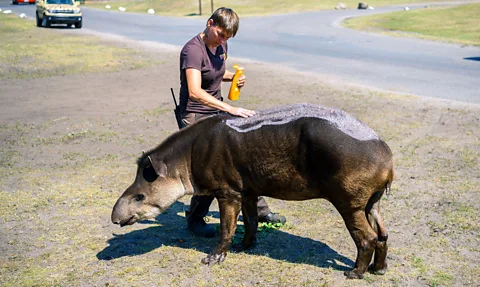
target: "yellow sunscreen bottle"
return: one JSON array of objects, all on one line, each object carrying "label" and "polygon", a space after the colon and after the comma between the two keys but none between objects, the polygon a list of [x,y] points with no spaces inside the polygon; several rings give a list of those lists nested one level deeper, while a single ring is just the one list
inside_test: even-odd
[{"label": "yellow sunscreen bottle", "polygon": [[239,66],[239,65],[236,64],[232,67],[236,69],[236,70],[235,74],[233,78],[232,82],[228,96],[228,99],[234,101],[239,99],[240,94],[240,90],[237,85],[239,77],[244,74],[244,68]]}]

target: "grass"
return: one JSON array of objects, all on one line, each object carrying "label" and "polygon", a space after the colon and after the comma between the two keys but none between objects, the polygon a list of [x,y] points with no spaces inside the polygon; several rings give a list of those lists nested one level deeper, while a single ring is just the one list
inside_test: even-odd
[{"label": "grass", "polygon": [[[245,0],[241,1],[231,0],[213,1],[214,5],[214,10],[222,6],[231,8],[238,13],[241,17],[248,16],[259,16],[264,15],[286,13],[334,9],[337,5],[339,1],[335,0],[316,1],[314,0],[277,0],[273,2],[270,0]],[[120,7],[125,7],[127,12],[147,13],[150,8],[154,9],[156,14],[160,15],[177,16],[199,16],[199,1],[192,0],[188,1],[182,0],[146,0],[144,1],[106,1],[108,2],[87,1],[87,6],[90,7],[105,9],[106,4],[110,5],[112,10],[116,10]],[[379,0],[374,3],[376,7],[408,3],[422,3],[425,1],[419,0]],[[202,14],[208,16],[212,13],[211,5],[211,1],[203,1],[202,2]],[[359,1],[351,0],[340,1],[347,5],[347,7],[356,9]]]},{"label": "grass", "polygon": [[0,79],[21,79],[40,78],[61,75],[100,72],[111,72],[128,69],[136,69],[145,67],[155,64],[134,49],[105,45],[97,37],[83,35],[80,37],[76,35],[65,33],[59,35],[58,31],[34,27],[34,22],[21,19],[13,15],[7,15],[1,14],[0,21],[0,65]]},{"label": "grass", "polygon": [[[466,110],[440,107],[417,98],[354,90],[337,90],[323,87],[307,76],[293,74],[285,84],[272,81],[263,84],[267,90],[276,90],[275,95],[259,98],[242,97],[256,108],[296,101],[286,87],[294,87],[304,94],[321,94],[311,102],[333,105],[352,112],[373,127],[391,145],[398,173],[390,197],[382,199],[382,211],[389,233],[389,271],[383,277],[366,273],[365,280],[344,280],[343,271],[351,267],[355,258],[355,248],[341,217],[331,204],[323,200],[292,202],[268,199],[274,211],[286,215],[288,222],[283,226],[261,224],[259,228],[257,248],[244,253],[229,253],[224,264],[211,267],[203,266],[200,261],[213,247],[218,238],[206,239],[193,237],[185,228],[184,210],[189,201],[188,197],[183,198],[154,221],[141,223],[121,229],[110,222],[111,208],[121,192],[131,184],[135,171],[135,159],[145,146],[152,147],[171,132],[163,124],[171,115],[171,106],[138,109],[104,118],[77,118],[58,121],[49,119],[36,123],[1,123],[0,135],[0,286],[159,286],[324,286],[475,286],[480,273],[476,258],[480,250],[478,246],[478,203],[479,169],[478,160],[480,148],[478,118],[478,108]],[[0,15],[1,47],[6,43],[37,41],[23,36],[32,28],[24,26],[25,21]],[[43,33],[58,35],[55,31],[33,28],[42,38]],[[50,70],[58,70],[63,61],[51,61]],[[25,74],[38,63],[31,61],[24,64]],[[92,39],[100,50],[107,51],[112,48]],[[240,224],[234,240],[238,243],[244,230]],[[211,223],[218,227],[219,217],[211,215]],[[448,121],[439,124],[439,114],[444,114]],[[130,118],[143,119],[132,123],[125,120]],[[7,26],[19,34],[8,34]],[[278,78],[270,69],[270,78]],[[156,137],[139,136],[154,133]],[[138,136],[143,141],[131,140]]]},{"label": "grass", "polygon": [[[435,268],[432,266],[427,266],[422,258],[417,257],[413,257],[411,261],[412,266],[416,269],[416,272],[418,272],[418,276],[423,278],[428,282],[428,286],[436,287],[437,286],[451,286],[454,278],[450,273],[443,270],[434,270]],[[433,270],[428,270],[432,268]]]},{"label": "grass", "polygon": [[480,7],[480,3],[473,3],[450,8],[440,7],[431,7],[422,10],[404,11],[349,19],[345,21],[345,26],[354,29],[387,33],[391,35],[410,36],[432,40],[436,40],[471,45],[480,45]]},{"label": "grass", "polygon": [[[454,195],[454,187],[465,181],[462,174],[449,173],[446,181],[433,181],[429,179],[435,171],[426,166],[423,177],[432,186],[432,197],[418,199],[426,190],[406,178],[416,167],[425,165],[425,154],[438,142],[431,156],[436,157],[447,153],[449,149],[459,150],[462,156],[453,163],[446,162],[441,164],[457,164],[462,172],[479,168],[469,163],[477,156],[463,150],[461,143],[476,134],[479,127],[470,127],[467,120],[456,120],[460,131],[472,129],[472,135],[460,132],[456,135],[418,137],[417,131],[434,124],[438,116],[419,118],[414,99],[397,98],[379,94],[355,95],[361,100],[349,103],[350,93],[334,93],[335,99],[341,102],[346,101],[345,108],[356,108],[372,124],[381,126],[380,130],[395,129],[398,134],[408,134],[391,142],[400,174],[395,183],[396,188],[390,199],[382,201],[385,219],[391,232],[390,269],[385,276],[366,274],[364,281],[348,281],[343,278],[342,271],[350,265],[346,259],[354,260],[355,249],[342,220],[331,204],[322,200],[303,202],[285,202],[269,200],[275,211],[287,215],[288,221],[284,227],[265,224],[259,226],[258,243],[254,251],[243,253],[229,253],[224,264],[208,268],[199,262],[218,240],[195,238],[184,229],[183,209],[189,198],[184,198],[155,221],[120,229],[108,221],[112,205],[121,191],[130,184],[134,171],[134,159],[121,155],[112,157],[104,153],[97,155],[96,147],[102,143],[103,133],[111,145],[125,140],[131,134],[118,128],[113,134],[107,127],[125,117],[123,113],[92,124],[92,120],[37,123],[28,125],[20,123],[0,126],[3,135],[22,133],[23,146],[14,140],[2,142],[2,149],[18,153],[24,148],[38,152],[45,148],[57,150],[62,159],[83,163],[75,168],[53,165],[30,167],[22,161],[14,161],[6,168],[15,172],[7,177],[19,180],[10,191],[0,190],[0,226],[6,242],[1,245],[5,252],[0,257],[0,286],[154,286],[161,282],[169,286],[381,286],[429,285],[436,286],[467,285],[475,280],[478,268],[466,265],[456,269],[457,265],[467,260],[457,254],[465,238],[474,241],[475,235],[468,235],[478,229],[478,209],[475,203],[466,203]],[[396,115],[386,118],[382,114],[367,112],[378,108],[370,107],[384,101],[395,107]],[[131,113],[149,119],[169,117],[162,109],[148,108]],[[398,235],[423,228],[427,226],[428,232],[402,241]],[[456,233],[430,235],[430,229],[441,229],[446,226]],[[460,193],[472,195],[479,179],[472,178],[472,183]],[[422,121],[421,125],[399,125],[397,117],[409,118],[409,122]],[[79,131],[72,133],[56,133],[65,128],[65,123]],[[244,230],[240,224],[234,240],[238,244]],[[451,204],[431,208],[436,201],[450,200]],[[75,146],[84,141],[91,147],[87,150]],[[457,113],[459,117],[474,118],[472,113]],[[38,143],[38,132],[49,140]],[[210,224],[218,225],[218,217],[212,217]],[[405,154],[399,152],[401,146],[407,147]],[[98,160],[88,160],[93,153]],[[445,166],[439,165],[435,170],[442,170]],[[414,162],[411,167],[403,162]],[[80,128],[88,123],[89,129]],[[405,101],[413,105],[402,106]],[[468,243],[469,249],[476,244]],[[406,213],[408,218],[403,222]]]}]

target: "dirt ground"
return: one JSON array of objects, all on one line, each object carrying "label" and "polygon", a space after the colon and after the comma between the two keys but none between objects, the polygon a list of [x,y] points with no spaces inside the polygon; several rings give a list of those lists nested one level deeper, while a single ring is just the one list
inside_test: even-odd
[{"label": "dirt ground", "polygon": [[[183,198],[155,220],[121,228],[110,223],[110,212],[117,198],[134,179],[135,161],[142,151],[151,149],[176,130],[170,87],[178,93],[178,50],[140,44],[138,48],[164,63],[150,68],[109,73],[73,75],[42,79],[0,81],[0,137],[1,141],[0,216],[0,285],[7,286],[371,286],[477,286],[480,273],[479,213],[480,207],[480,168],[478,160],[480,151],[480,106],[377,91],[363,87],[355,87],[325,76],[296,72],[267,64],[230,58],[229,67],[236,61],[245,67],[247,81],[237,105],[255,109],[304,102],[336,107],[351,113],[373,128],[390,146],[394,154],[396,173],[391,195],[382,199],[382,211],[389,233],[389,271],[383,276],[367,274],[365,280],[346,280],[342,272],[353,267],[356,250],[340,216],[328,202],[320,200],[293,202],[267,199],[273,210],[287,216],[287,225],[277,230],[261,231],[256,249],[245,253],[230,253],[223,264],[212,267],[203,266],[200,261],[213,247],[218,239],[197,239],[187,231],[183,213],[190,198]],[[209,215],[210,223],[218,226],[218,207],[214,204]],[[133,45],[116,41],[115,45]],[[239,229],[235,241],[242,237]]]}]

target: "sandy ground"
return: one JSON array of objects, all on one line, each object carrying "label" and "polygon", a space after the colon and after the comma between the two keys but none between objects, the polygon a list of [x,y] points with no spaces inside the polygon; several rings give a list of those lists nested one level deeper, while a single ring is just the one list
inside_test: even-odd
[{"label": "sandy ground", "polygon": [[[390,236],[389,270],[385,276],[368,275],[364,281],[345,281],[342,271],[352,268],[356,253],[354,245],[337,212],[325,201],[287,202],[269,199],[272,209],[287,216],[288,225],[279,231],[262,233],[259,244],[252,253],[230,254],[222,265],[209,268],[198,263],[214,245],[217,239],[197,239],[185,230],[183,211],[190,198],[184,198],[166,214],[158,217],[156,223],[140,224],[122,229],[110,223],[111,207],[134,177],[136,159],[143,150],[151,149],[176,130],[170,87],[178,94],[178,51],[142,46],[137,47],[162,60],[163,64],[145,69],[106,73],[62,76],[46,79],[0,81],[0,128],[2,172],[0,184],[2,216],[0,223],[0,283],[6,286],[34,285],[89,286],[253,286],[368,286],[475,286],[480,275],[479,213],[480,207],[480,169],[478,161],[480,150],[480,106],[385,93],[325,80],[317,75],[296,72],[256,62],[242,62],[248,80],[237,105],[258,109],[290,103],[307,102],[340,108],[355,115],[374,129],[392,148],[396,165],[396,176],[391,195],[382,201],[382,211]],[[218,208],[213,206],[211,216],[212,224],[218,224]],[[237,59],[230,58],[229,67]]]}]

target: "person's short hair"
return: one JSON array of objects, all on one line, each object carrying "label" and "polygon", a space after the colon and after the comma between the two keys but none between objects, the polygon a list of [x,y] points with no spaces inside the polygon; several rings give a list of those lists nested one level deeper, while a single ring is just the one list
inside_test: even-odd
[{"label": "person's short hair", "polygon": [[238,16],[232,9],[224,7],[220,7],[212,14],[208,20],[212,19],[214,23],[212,24],[221,28],[233,38],[236,34],[238,30],[239,26],[239,18]]}]

